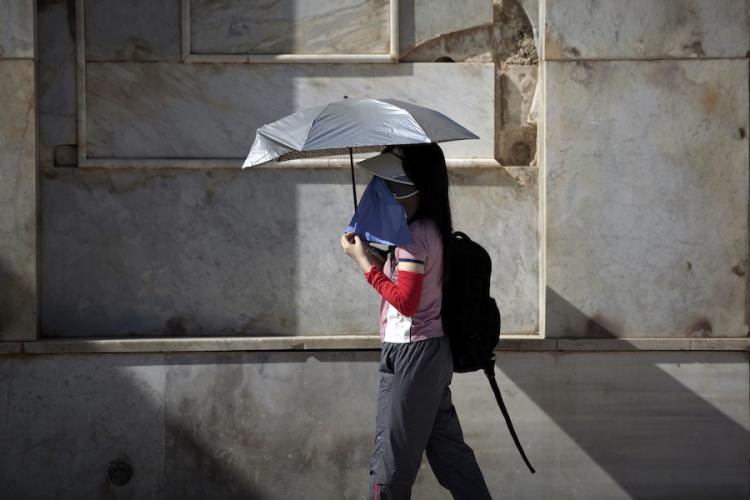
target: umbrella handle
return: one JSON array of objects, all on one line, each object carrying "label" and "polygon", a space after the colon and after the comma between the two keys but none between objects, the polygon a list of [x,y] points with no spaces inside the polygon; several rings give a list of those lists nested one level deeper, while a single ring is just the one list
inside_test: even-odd
[{"label": "umbrella handle", "polygon": [[350,146],[349,150],[350,158],[350,163],[352,183],[352,190],[354,206],[355,215],[356,215],[357,203],[357,199],[355,185],[355,181],[354,168],[352,148]]}]

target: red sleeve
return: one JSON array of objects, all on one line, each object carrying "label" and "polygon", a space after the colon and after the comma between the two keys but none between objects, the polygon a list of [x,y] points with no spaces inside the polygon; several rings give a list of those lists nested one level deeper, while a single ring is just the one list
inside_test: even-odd
[{"label": "red sleeve", "polygon": [[397,269],[397,284],[392,281],[379,269],[373,265],[369,271],[365,273],[366,279],[383,297],[387,301],[397,309],[402,314],[409,317],[413,316],[417,311],[420,301],[424,274],[401,269]]}]

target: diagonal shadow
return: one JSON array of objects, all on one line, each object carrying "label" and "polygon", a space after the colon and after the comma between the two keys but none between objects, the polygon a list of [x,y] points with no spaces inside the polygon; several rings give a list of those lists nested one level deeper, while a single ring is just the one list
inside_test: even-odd
[{"label": "diagonal shadow", "polygon": [[[538,473],[531,477],[516,452],[503,424],[499,433],[490,431],[494,445],[502,441],[507,451],[502,457],[513,461],[488,460],[494,463],[512,464],[514,481],[529,476],[521,490],[534,489],[533,483],[551,484],[544,480],[560,481],[559,497],[603,498],[614,491],[605,484],[612,481],[622,490],[622,498],[712,498],[741,499],[750,496],[750,424],[747,420],[747,353],[662,351],[634,352],[546,352],[534,367],[528,366],[529,352],[500,352],[496,363],[501,390],[512,398],[518,389],[542,412],[548,421],[527,421],[529,408],[520,403],[514,410],[512,401],[508,403],[522,443]],[[549,287],[547,291],[548,329],[554,330],[563,318],[569,323],[589,325],[587,337],[618,338],[600,323],[589,318]],[[601,470],[584,477],[580,468],[582,460],[591,460]],[[570,441],[566,444],[553,436],[553,428],[559,428]],[[705,382],[706,371],[721,385],[712,387]],[[742,365],[743,379],[736,379],[736,365]],[[695,372],[695,365],[706,366],[699,372]],[[502,491],[502,484],[496,483],[496,491]]]}]

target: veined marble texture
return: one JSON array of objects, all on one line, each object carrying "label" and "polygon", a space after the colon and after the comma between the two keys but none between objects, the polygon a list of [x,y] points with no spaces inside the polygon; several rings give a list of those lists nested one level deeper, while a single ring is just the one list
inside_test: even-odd
[{"label": "veined marble texture", "polygon": [[748,228],[748,71],[747,60],[669,61],[551,62],[546,65],[546,104],[547,336],[632,336],[740,337],[746,335]]},{"label": "veined marble texture", "polygon": [[150,61],[175,62],[181,60],[181,0],[86,0],[84,10],[86,29],[86,61]]},{"label": "veined marble texture", "polygon": [[[115,498],[203,500],[233,498],[279,500],[303,498],[349,500],[366,498],[368,464],[374,440],[379,351],[309,351],[305,352],[239,352],[83,354],[0,356],[0,444],[0,489],[7,498]],[[519,456],[482,372],[454,375],[449,389],[466,441],[473,449],[493,498],[548,498],[567,500],[588,499],[678,498],[737,499],[748,497],[747,458],[749,450],[748,361],[744,352],[498,352],[495,367],[497,380],[521,442],[538,474],[530,474]],[[424,455],[413,489],[413,499],[450,500],[453,495],[439,485]],[[133,466],[133,478],[121,487],[106,480],[110,462],[124,458]]]},{"label": "veined marble texture", "polygon": [[37,318],[37,202],[36,147],[35,61],[31,59],[20,59],[8,60],[0,59],[0,172],[0,269],[0,340],[31,340],[35,338]]},{"label": "veined marble texture", "polygon": [[65,2],[50,3],[38,12],[37,18],[38,32],[38,72],[39,142],[38,146],[40,167],[52,167],[55,145],[72,145],[77,143],[76,47],[74,34],[69,23],[72,14],[69,9],[73,6]]},{"label": "veined marble texture", "polygon": [[539,253],[540,237],[538,227],[538,198],[537,169],[533,167],[510,167],[506,168],[468,169],[455,169],[450,172],[450,196],[454,230],[462,231],[486,248],[492,260],[492,272],[489,292],[495,298],[502,315],[501,334],[539,334],[539,285]]},{"label": "veined marble texture", "polygon": [[[46,337],[148,335],[164,336],[377,334],[379,295],[366,281],[358,267],[341,251],[339,239],[353,212],[349,169],[277,169],[260,166],[242,170],[223,169],[203,171],[188,169],[61,169],[43,171],[41,179],[42,241],[42,330]],[[534,329],[537,325],[538,249],[535,169],[459,169],[451,170],[451,193],[456,229],[463,230],[486,247],[493,259],[492,291],[503,312],[503,332]],[[355,168],[359,199],[370,177],[362,168]]]},{"label": "veined marble texture", "polygon": [[591,58],[627,58],[746,57],[750,41],[748,2],[744,0],[631,0],[602,2],[598,0],[556,0],[547,2],[545,24],[545,58],[549,60]]},{"label": "veined marble texture", "polygon": [[313,2],[302,0],[190,0],[190,26],[191,54],[326,54],[371,53],[386,54],[390,51],[389,32],[389,0],[320,0]]},{"label": "veined marble texture", "polygon": [[34,16],[35,2],[31,0],[0,0],[0,58],[34,58]]},{"label": "veined marble texture", "polygon": [[493,0],[399,0],[399,14],[400,52],[404,53],[413,47],[444,34],[458,31],[481,25],[490,25],[493,21]]},{"label": "veined marble texture", "polygon": [[409,63],[393,65],[379,64],[255,64],[251,65],[213,64],[89,63],[87,67],[86,104],[88,157],[105,158],[245,158],[250,148],[256,129],[302,108],[342,99],[346,95],[351,98],[370,97],[391,97],[430,107],[440,111],[478,135],[481,139],[448,142],[444,148],[447,158],[493,158],[494,130],[494,65],[470,63]]}]

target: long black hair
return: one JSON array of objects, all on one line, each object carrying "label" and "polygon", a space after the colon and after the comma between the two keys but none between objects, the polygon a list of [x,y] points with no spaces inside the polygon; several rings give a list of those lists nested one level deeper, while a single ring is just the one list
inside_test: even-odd
[{"label": "long black hair", "polygon": [[447,263],[447,252],[449,239],[453,230],[451,211],[449,197],[449,179],[444,154],[438,143],[420,143],[399,146],[403,155],[403,169],[419,191],[419,205],[417,210],[409,220],[409,222],[420,219],[430,219],[435,223],[439,231],[443,245],[443,264]]}]

